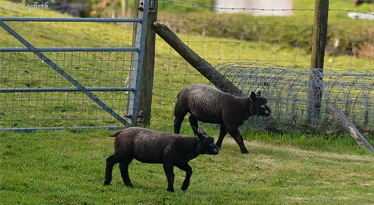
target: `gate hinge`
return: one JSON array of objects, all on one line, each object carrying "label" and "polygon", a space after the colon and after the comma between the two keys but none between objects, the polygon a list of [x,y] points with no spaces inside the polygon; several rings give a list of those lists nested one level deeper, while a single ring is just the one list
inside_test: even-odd
[{"label": "gate hinge", "polygon": [[[144,113],[142,109],[140,112],[139,110],[137,122],[142,123],[144,122],[144,116],[145,118]],[[133,119],[133,118],[132,114],[126,114],[125,112],[124,117],[131,119]]]},{"label": "gate hinge", "polygon": [[[150,2],[149,11],[150,13],[154,13],[156,9],[154,1],[155,0],[151,0]],[[138,8],[139,11],[143,11],[144,9],[143,4],[145,3],[141,2],[140,1],[140,6]]]}]

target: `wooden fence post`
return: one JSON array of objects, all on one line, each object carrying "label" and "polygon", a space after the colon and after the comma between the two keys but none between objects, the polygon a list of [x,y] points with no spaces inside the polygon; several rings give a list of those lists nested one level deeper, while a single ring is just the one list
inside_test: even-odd
[{"label": "wooden fence post", "polygon": [[[150,7],[149,11],[142,11],[145,12],[149,12],[148,15],[145,52],[145,57],[142,72],[142,80],[140,88],[139,105],[138,109],[139,113],[138,120],[145,126],[149,126],[150,124],[151,107],[152,99],[152,95],[154,76],[154,67],[155,49],[155,45],[156,33],[154,28],[153,23],[157,21],[157,10],[158,0],[150,0]],[[134,24],[133,31],[132,43],[134,48],[136,42],[137,30],[137,24]],[[135,14],[137,14],[139,6],[139,0],[135,0],[134,4]]]},{"label": "wooden fence post", "polygon": [[154,69],[155,51],[156,33],[154,28],[153,23],[157,21],[157,12],[158,0],[150,0],[150,10],[148,16],[146,39],[145,55],[143,71],[142,76],[142,80],[140,97],[139,106],[139,111],[143,111],[141,118],[142,122],[145,126],[149,126],[150,124],[151,107],[152,101],[152,95],[154,76]]},{"label": "wooden fence post", "polygon": [[327,30],[328,20],[329,0],[315,0],[314,24],[313,29],[312,49],[310,66],[311,72],[309,79],[308,95],[307,102],[307,122],[310,123],[312,122],[312,118],[318,120],[320,119],[320,111],[322,98],[322,94],[323,88],[322,89],[323,75],[324,58]]}]

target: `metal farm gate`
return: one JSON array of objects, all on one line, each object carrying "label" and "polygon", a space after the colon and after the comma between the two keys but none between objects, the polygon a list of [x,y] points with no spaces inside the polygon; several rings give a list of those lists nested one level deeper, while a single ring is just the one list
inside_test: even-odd
[{"label": "metal farm gate", "polygon": [[[41,129],[86,128],[116,128],[136,125],[139,114],[138,109],[142,68],[144,59],[146,34],[148,14],[149,6],[149,0],[139,2],[145,9],[139,9],[138,18],[5,18],[0,18],[0,38],[8,38],[7,45],[0,45],[0,130],[6,130],[25,131]],[[79,22],[83,24],[89,24],[88,28],[97,24],[105,26],[116,26],[112,23],[136,24],[136,33],[135,46],[131,46],[131,39],[127,40],[128,47],[51,47],[36,47],[41,43],[25,40],[34,35],[44,35],[46,39],[53,38],[42,33],[37,34],[21,31],[25,28],[40,25],[47,27],[53,25],[57,22],[72,26]]]}]

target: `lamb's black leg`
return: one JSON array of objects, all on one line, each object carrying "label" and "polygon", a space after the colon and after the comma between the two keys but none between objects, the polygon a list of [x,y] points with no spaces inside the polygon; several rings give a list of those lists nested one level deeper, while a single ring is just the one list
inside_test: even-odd
[{"label": "lamb's black leg", "polygon": [[[197,130],[198,126],[198,120],[195,116],[191,114],[189,117],[189,120],[191,127],[195,127]],[[196,131],[193,129],[192,129],[195,135],[197,135]]]},{"label": "lamb's black leg", "polygon": [[172,192],[174,192],[174,186],[173,188],[174,178],[173,165],[167,164],[169,163],[164,163],[163,165],[164,171],[167,177],[168,184],[167,191]]},{"label": "lamb's black leg", "polygon": [[233,127],[231,128],[227,128],[227,129],[229,133],[234,139],[239,146],[242,154],[249,154],[249,153],[245,147],[244,143],[243,138],[240,133],[238,128],[237,127]]},{"label": "lamb's black leg", "polygon": [[222,124],[221,124],[219,137],[216,143],[217,147],[221,148],[222,142],[227,133],[227,131],[224,125]]},{"label": "lamb's black leg", "polygon": [[131,159],[127,159],[120,162],[120,165],[119,165],[122,178],[125,185],[125,186],[133,188],[133,186],[129,177],[128,168],[128,167],[132,160],[132,157]]},{"label": "lamb's black leg", "polygon": [[184,119],[184,118],[188,112],[184,106],[177,102],[174,111],[174,117],[175,115],[174,124],[174,133],[179,134],[180,132],[181,125]]},{"label": "lamb's black leg", "polygon": [[109,185],[112,179],[112,174],[113,166],[117,163],[119,162],[116,162],[113,155],[111,155],[111,156],[107,158],[106,163],[106,171],[104,185]]},{"label": "lamb's black leg", "polygon": [[179,134],[180,132],[181,125],[183,120],[183,119],[184,118],[180,119],[176,117],[175,116],[174,123],[174,133]]},{"label": "lamb's black leg", "polygon": [[186,191],[189,186],[190,182],[190,179],[193,171],[192,170],[191,166],[187,165],[189,164],[184,164],[182,165],[178,165],[178,168],[185,171],[186,172],[186,176],[181,188],[184,191]]}]

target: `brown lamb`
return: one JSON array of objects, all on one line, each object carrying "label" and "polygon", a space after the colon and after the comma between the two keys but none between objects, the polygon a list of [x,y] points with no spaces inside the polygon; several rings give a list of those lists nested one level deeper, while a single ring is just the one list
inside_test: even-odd
[{"label": "brown lamb", "polygon": [[112,174],[113,166],[117,163],[119,163],[120,170],[123,181],[126,187],[133,187],[133,186],[129,177],[128,168],[129,164],[135,159],[144,163],[162,163],[167,178],[168,184],[167,191],[174,192],[174,176],[173,167],[175,166],[186,172],[186,176],[181,188],[184,192],[189,186],[192,173],[192,169],[188,162],[201,154],[206,154],[215,155],[219,153],[219,149],[214,143],[214,138],[206,135],[206,134],[202,128],[194,129],[196,136],[192,137],[184,137],[178,134],[155,131],[143,128],[132,127],[118,131],[108,136],[116,137],[114,143],[115,153],[106,159],[106,172],[104,185],[108,185],[112,179]]},{"label": "brown lamb", "polygon": [[228,132],[235,140],[240,148],[242,154],[249,154],[244,144],[243,139],[239,131],[239,127],[251,116],[256,115],[265,116],[269,116],[271,112],[270,108],[268,107],[266,98],[261,97],[261,91],[251,92],[250,97],[240,97],[229,94],[209,86],[197,84],[193,84],[181,90],[177,97],[174,112],[175,119],[174,122],[174,133],[179,133],[183,119],[187,113],[190,113],[189,120],[191,127],[198,127],[198,121],[210,123],[220,124],[220,133],[216,145],[220,148],[224,137]]}]

